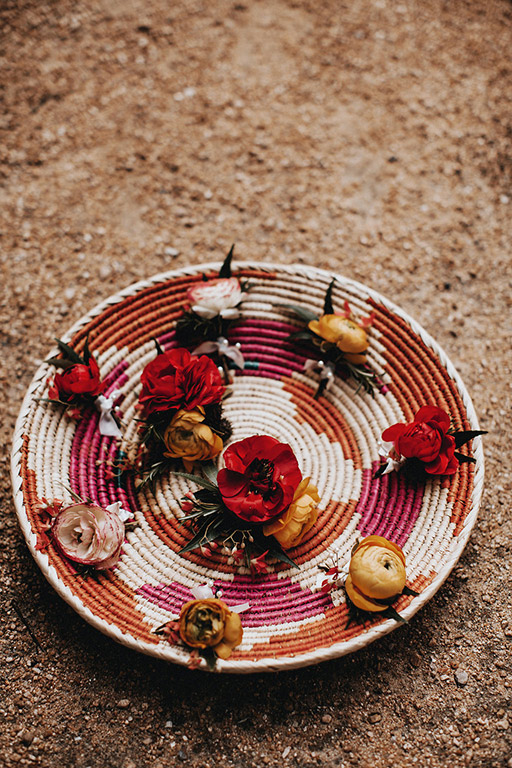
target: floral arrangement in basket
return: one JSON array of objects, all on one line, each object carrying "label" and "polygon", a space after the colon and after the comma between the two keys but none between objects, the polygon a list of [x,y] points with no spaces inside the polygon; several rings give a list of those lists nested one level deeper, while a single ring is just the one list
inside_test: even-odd
[{"label": "floral arrangement in basket", "polygon": [[223,593],[219,590],[215,595],[209,583],[195,587],[191,591],[194,599],[182,604],[179,619],[167,622],[154,630],[155,634],[163,635],[173,644],[182,646],[190,651],[188,666],[192,670],[201,664],[201,658],[205,659],[209,668],[214,669],[218,658],[225,660],[230,657],[234,649],[242,643],[243,631],[240,615],[251,607],[248,603],[229,607],[220,599]]},{"label": "floral arrangement in basket", "polygon": [[228,556],[228,564],[244,564],[254,573],[265,573],[268,569],[267,558],[273,558],[295,566],[285,551],[299,545],[316,521],[318,516],[317,505],[320,500],[317,490],[309,478],[303,478],[296,458],[289,446],[267,435],[249,437],[228,446],[223,457],[225,466],[219,472],[212,464],[204,467],[206,477],[202,478],[192,475],[183,475],[200,485],[200,489],[182,500],[182,509],[188,514],[181,520],[190,522],[195,535],[181,551],[185,552],[198,548],[207,555],[218,549]]},{"label": "floral arrangement in basket", "polygon": [[60,339],[56,339],[60,354],[45,361],[61,371],[48,380],[48,397],[41,400],[60,406],[64,406],[68,417],[77,420],[81,418],[85,409],[90,408],[95,408],[100,411],[99,428],[100,433],[105,436],[116,437],[121,437],[120,424],[114,405],[116,392],[107,397],[103,394],[106,387],[106,382],[102,381],[98,365],[89,348],[89,340],[87,336],[84,346],[83,355],[78,354],[73,348]]},{"label": "floral arrangement in basket", "polygon": [[196,345],[192,353],[198,355],[211,355],[222,371],[226,382],[231,381],[231,367],[242,369],[244,365],[244,359],[239,344],[231,345],[228,340],[228,335],[232,322],[240,317],[239,305],[243,299],[246,288],[237,277],[232,276],[231,265],[234,249],[234,244],[227,255],[216,279],[207,279],[203,274],[203,281],[190,288],[187,293],[187,300],[190,306],[177,321],[175,330],[178,341],[184,346]]},{"label": "floral arrangement in basket", "polygon": [[193,356],[188,350],[181,348],[164,351],[155,340],[157,356],[144,367],[141,376],[142,387],[139,397],[138,408],[141,414],[141,449],[135,463],[141,475],[141,484],[154,483],[161,473],[172,468],[174,460],[181,460],[187,471],[191,471],[197,462],[209,461],[217,457],[223,449],[224,442],[231,434],[231,424],[223,417],[221,402],[227,391],[218,369],[208,356]]},{"label": "floral arrangement in basket", "polygon": [[376,472],[374,477],[379,477],[394,471],[401,470],[406,476],[418,480],[424,480],[436,475],[447,476],[454,474],[460,463],[475,463],[474,458],[457,450],[476,437],[487,433],[479,430],[456,431],[452,426],[449,414],[438,406],[424,406],[416,412],[412,422],[395,424],[387,428],[382,434],[380,453],[383,462]]},{"label": "floral arrangement in basket", "polygon": [[89,500],[85,500],[70,490],[74,500],[74,504],[66,504],[60,499],[49,500],[42,498],[38,504],[39,512],[44,521],[43,530],[38,536],[36,551],[44,551],[52,541],[58,551],[77,568],[78,572],[85,576],[112,568],[120,558],[126,531],[134,526],[132,513],[122,508],[120,502],[113,503],[104,508]]},{"label": "floral arrangement in basket", "polygon": [[341,586],[344,590],[349,610],[347,627],[353,620],[364,623],[373,619],[376,615],[394,619],[399,622],[408,623],[395,609],[394,604],[402,595],[415,596],[419,594],[406,584],[406,558],[400,546],[382,536],[372,535],[356,542],[352,550],[350,560],[346,566],[341,568],[337,565],[320,567],[324,574],[320,578],[319,589],[326,593]]},{"label": "floral arrangement in basket", "polygon": [[343,378],[352,378],[357,384],[357,392],[361,388],[372,395],[376,387],[384,394],[387,390],[386,386],[368,364],[366,355],[369,345],[367,330],[373,323],[373,312],[369,317],[357,320],[348,303],[345,302],[343,312],[335,314],[332,301],[332,292],[335,281],[333,278],[325,294],[323,314],[319,316],[305,307],[293,305],[284,305],[284,307],[293,311],[301,319],[308,323],[305,329],[291,334],[291,339],[301,342],[321,356],[320,360],[307,360],[304,366],[306,370],[317,369],[320,373],[320,383],[314,398],[318,399],[331,384],[336,372]]}]

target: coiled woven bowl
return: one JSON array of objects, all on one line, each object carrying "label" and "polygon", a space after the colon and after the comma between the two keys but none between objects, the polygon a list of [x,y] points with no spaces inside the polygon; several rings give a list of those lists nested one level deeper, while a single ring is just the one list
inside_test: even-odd
[{"label": "coiled woven bowl", "polygon": [[[420,595],[401,598],[395,607],[408,620],[439,589],[461,555],[477,516],[483,484],[483,456],[479,439],[469,451],[477,463],[464,463],[447,482],[434,478],[421,485],[411,485],[399,472],[373,479],[379,461],[378,448],[381,432],[392,423],[410,420],[421,405],[437,405],[449,412],[456,429],[479,429],[475,413],[463,383],[444,352],[420,326],[387,299],[355,282],[312,267],[239,263],[233,273],[251,284],[242,306],[242,319],[234,324],[229,341],[240,343],[247,365],[237,376],[223,411],[234,427],[232,442],[254,434],[267,434],[291,445],[304,476],[310,474],[321,495],[319,520],[299,547],[289,553],[300,569],[279,564],[266,574],[251,576],[246,569],[229,564],[221,554],[206,558],[197,551],[177,554],[193,534],[180,521],[179,499],[190,489],[186,480],[171,475],[160,478],[155,491],[137,491],[130,476],[120,482],[110,469],[125,441],[137,439],[136,410],[142,368],[155,356],[154,337],[164,349],[174,346],[174,324],[186,305],[186,291],[204,275],[216,278],[220,264],[201,265],[162,274],[136,284],[106,300],[75,325],[64,339],[80,351],[87,337],[110,391],[119,390],[124,429],[123,442],[98,434],[98,412],[90,411],[78,423],[67,418],[59,407],[38,400],[47,395],[47,380],[53,369],[45,363],[37,370],[26,395],[16,426],[12,458],[13,489],[18,518],[32,555],[51,585],[87,622],[127,647],[180,664],[188,664],[189,651],[154,633],[155,628],[178,617],[181,605],[192,597],[190,588],[211,580],[229,606],[249,602],[252,608],[242,615],[244,641],[227,661],[217,661],[216,671],[243,673],[280,670],[308,665],[356,651],[398,626],[395,621],[376,616],[371,624],[348,623],[343,589],[326,594],[318,589],[319,565],[345,564],[357,539],[375,533],[398,543],[406,554],[408,583]],[[301,324],[283,304],[299,304],[321,314],[325,292],[334,276],[333,304],[340,312],[346,299],[358,318],[375,312],[367,361],[385,378],[389,392],[371,396],[338,378],[318,401],[314,400],[319,374],[304,370],[305,354],[288,336]],[[119,565],[91,580],[76,576],[73,566],[50,544],[44,552],[35,548],[43,524],[36,505],[41,498],[71,500],[65,487],[104,506],[116,501],[135,513],[136,528],[128,533]]]}]

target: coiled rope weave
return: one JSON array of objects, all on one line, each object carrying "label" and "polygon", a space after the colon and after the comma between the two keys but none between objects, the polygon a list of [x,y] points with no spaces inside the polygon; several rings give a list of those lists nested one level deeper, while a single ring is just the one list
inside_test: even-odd
[{"label": "coiled rope weave", "polygon": [[[199,551],[177,554],[193,533],[180,519],[179,499],[193,486],[173,475],[161,477],[155,490],[136,491],[132,477],[120,482],[111,469],[123,446],[137,439],[136,406],[142,369],[155,355],[154,337],[164,349],[175,346],[174,325],[186,305],[186,290],[201,278],[217,276],[219,264],[200,265],[155,276],[109,298],[73,327],[64,339],[80,351],[86,338],[108,384],[106,394],[118,389],[124,428],[123,441],[100,436],[97,426],[99,414],[91,410],[77,423],[66,417],[61,408],[38,401],[47,394],[47,380],[53,369],[44,363],[37,371],[23,402],[14,435],[12,465],[14,497],[19,521],[33,557],[52,586],[87,622],[129,648],[182,664],[188,664],[189,652],[152,631],[179,614],[182,603],[192,598],[190,588],[211,580],[229,606],[249,602],[252,608],[242,615],[245,639],[229,660],[217,662],[216,671],[245,673],[299,667],[353,652],[395,628],[397,622],[377,617],[372,625],[348,624],[343,589],[326,594],[318,589],[319,565],[346,564],[356,539],[375,533],[397,542],[406,554],[408,583],[420,595],[401,598],[395,607],[408,620],[438,590],[460,557],[476,518],[482,491],[484,467],[480,440],[471,448],[477,464],[462,464],[447,483],[436,478],[416,487],[397,472],[373,480],[378,463],[378,443],[383,429],[399,421],[409,421],[421,405],[437,405],[449,412],[456,429],[478,429],[476,415],[464,385],[445,353],[417,323],[381,295],[351,280],[337,276],[332,298],[337,312],[347,299],[357,319],[376,313],[370,335],[369,362],[385,379],[389,392],[371,397],[339,377],[318,401],[314,399],[319,373],[303,370],[307,354],[288,337],[301,323],[283,304],[298,304],[321,314],[324,296],[333,274],[312,267],[238,263],[233,274],[250,281],[240,320],[231,328],[230,343],[239,342],[246,361],[245,369],[237,374],[231,395],[223,408],[234,429],[232,441],[256,434],[269,434],[291,445],[304,476],[311,476],[321,495],[319,520],[299,547],[288,552],[301,569],[279,564],[268,573],[252,576],[245,568],[230,564],[221,552],[205,558]],[[119,565],[95,579],[77,578],[73,566],[50,544],[44,552],[35,550],[42,523],[36,504],[42,498],[72,500],[65,487],[104,506],[116,501],[134,512],[138,527],[128,533]]]}]

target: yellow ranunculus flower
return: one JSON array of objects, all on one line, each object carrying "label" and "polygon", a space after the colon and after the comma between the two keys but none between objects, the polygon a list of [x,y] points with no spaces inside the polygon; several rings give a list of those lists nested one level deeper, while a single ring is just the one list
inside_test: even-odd
[{"label": "yellow ranunculus flower", "polygon": [[199,406],[190,411],[180,409],[174,416],[171,422],[164,432],[164,441],[166,449],[164,456],[171,458],[181,458],[187,471],[191,471],[194,461],[204,461],[215,458],[222,451],[223,445],[222,439],[204,423],[205,413],[203,407]]},{"label": "yellow ranunculus flower", "polygon": [[234,648],[241,644],[243,631],[239,614],[233,612],[220,600],[212,598],[211,599],[193,600],[182,606],[179,623],[180,637],[185,643],[193,648],[204,649],[210,646],[219,658],[226,659],[230,656]]},{"label": "yellow ranunculus flower", "polygon": [[316,522],[318,515],[317,505],[320,500],[316,487],[310,483],[310,478],[304,478],[297,488],[292,502],[285,512],[276,519],[263,527],[263,533],[267,536],[273,535],[284,549],[289,549],[298,545]]},{"label": "yellow ranunculus flower", "polygon": [[309,321],[308,328],[316,334],[325,340],[336,345],[344,354],[347,361],[356,364],[362,364],[366,362],[366,357],[365,353],[369,345],[366,331],[349,318],[342,315],[331,314],[322,315],[318,320]]},{"label": "yellow ranunculus flower", "polygon": [[375,601],[390,598],[401,594],[406,583],[405,557],[400,547],[381,536],[369,536],[361,541],[353,551],[345,587],[351,602],[357,607],[366,611],[377,612],[386,610],[387,605]]}]

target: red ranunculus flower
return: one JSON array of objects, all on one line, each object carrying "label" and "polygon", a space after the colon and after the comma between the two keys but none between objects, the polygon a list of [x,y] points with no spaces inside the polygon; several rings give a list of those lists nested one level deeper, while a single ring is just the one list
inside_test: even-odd
[{"label": "red ranunculus flower", "polygon": [[211,359],[206,356],[194,357],[185,349],[178,348],[161,353],[145,367],[141,375],[142,389],[139,398],[145,416],[157,412],[181,408],[191,410],[198,406],[203,406],[220,401],[225,390],[220,373]]},{"label": "red ranunculus flower", "polygon": [[103,392],[105,385],[101,380],[98,366],[94,358],[90,356],[88,364],[74,364],[64,369],[62,373],[56,373],[52,384],[49,390],[49,398],[53,400],[58,400],[70,403],[83,394],[95,397]]},{"label": "red ranunculus flower", "polygon": [[264,523],[274,518],[289,507],[302,477],[297,461],[289,445],[282,443],[269,436],[252,436],[231,445],[224,454],[225,468],[219,471],[217,479],[218,487],[226,507],[242,520],[252,523]]},{"label": "red ranunculus flower", "polygon": [[455,441],[453,436],[447,434],[450,424],[450,418],[444,410],[433,406],[426,406],[419,409],[412,422],[408,424],[398,423],[386,429],[381,436],[384,441],[393,443],[395,451],[401,456],[407,458],[416,458],[425,463],[425,471],[430,474],[438,474],[447,475],[455,473],[458,466],[458,461],[454,455],[455,449]]}]

